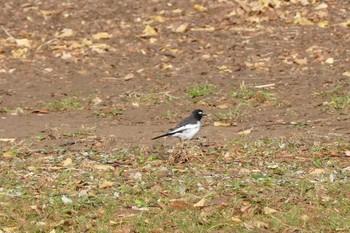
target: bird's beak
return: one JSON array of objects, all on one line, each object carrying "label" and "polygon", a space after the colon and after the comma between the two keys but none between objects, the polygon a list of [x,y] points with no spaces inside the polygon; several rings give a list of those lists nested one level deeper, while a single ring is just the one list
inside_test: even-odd
[{"label": "bird's beak", "polygon": [[203,113],[202,116],[207,116],[207,114],[205,113]]}]

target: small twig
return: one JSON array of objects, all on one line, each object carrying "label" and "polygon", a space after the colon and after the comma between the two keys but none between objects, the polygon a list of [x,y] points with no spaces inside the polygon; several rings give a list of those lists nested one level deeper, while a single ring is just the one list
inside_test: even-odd
[{"label": "small twig", "polygon": [[1,25],[1,29],[4,31],[7,36],[13,39],[15,39],[15,37],[14,37],[2,26]]}]

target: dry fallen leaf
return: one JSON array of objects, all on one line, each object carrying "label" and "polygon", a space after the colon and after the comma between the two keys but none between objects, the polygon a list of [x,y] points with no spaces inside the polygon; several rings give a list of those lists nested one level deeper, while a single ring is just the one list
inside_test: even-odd
[{"label": "dry fallen leaf", "polygon": [[230,123],[220,122],[217,121],[213,123],[213,126],[220,127],[229,127],[231,124]]},{"label": "dry fallen leaf", "polygon": [[200,201],[193,205],[194,207],[198,207],[201,208],[207,206],[208,206],[208,201],[204,198],[203,197]]},{"label": "dry fallen leaf", "polygon": [[112,187],[115,183],[110,181],[106,181],[106,179],[103,183],[99,184],[99,188],[102,189]]},{"label": "dry fallen leaf", "polygon": [[309,26],[314,25],[314,23],[308,19],[304,17],[299,17],[294,20],[294,24],[296,24],[304,26]]},{"label": "dry fallen leaf", "polygon": [[63,167],[67,167],[71,166],[73,161],[72,160],[71,158],[68,158],[61,163],[61,164]]},{"label": "dry fallen leaf", "polygon": [[59,38],[68,37],[72,36],[73,34],[73,30],[71,29],[66,28],[62,29],[60,32],[56,32],[55,36]]},{"label": "dry fallen leaf", "polygon": [[226,66],[224,65],[216,67],[220,72],[232,73],[232,70]]},{"label": "dry fallen leaf", "polygon": [[174,32],[178,33],[182,33],[186,31],[188,27],[188,23],[185,23],[177,26],[175,25],[170,26],[170,29]]},{"label": "dry fallen leaf", "polygon": [[[15,227],[3,227],[2,230],[6,233],[11,233],[14,232],[12,233],[18,232],[19,227],[17,226],[13,226]],[[2,233],[1,229],[0,232]]]},{"label": "dry fallen leaf", "polygon": [[328,8],[328,7],[327,3],[323,3],[325,2],[322,3],[315,7],[315,10],[320,10]]},{"label": "dry fallen leaf", "polygon": [[108,39],[112,37],[112,35],[106,32],[100,32],[98,33],[97,33],[93,35],[92,34],[92,38],[95,40],[104,39]]},{"label": "dry fallen leaf", "polygon": [[242,220],[240,218],[236,217],[231,217],[231,220],[234,222],[242,222]]},{"label": "dry fallen leaf", "polygon": [[342,74],[343,75],[349,77],[350,77],[350,71],[347,71]]},{"label": "dry fallen leaf", "polygon": [[155,28],[151,27],[150,25],[146,25],[145,29],[143,31],[143,35],[142,33],[141,37],[147,37],[158,36],[158,33]]},{"label": "dry fallen leaf", "polygon": [[3,142],[14,142],[15,140],[15,138],[0,138],[0,141]]},{"label": "dry fallen leaf", "polygon": [[264,207],[263,210],[264,214],[268,214],[266,215],[277,213],[278,211],[274,209],[268,207]]},{"label": "dry fallen leaf", "polygon": [[188,203],[184,202],[186,201],[182,199],[173,199],[169,201],[169,206],[175,209],[184,210],[189,208],[190,207]]},{"label": "dry fallen leaf", "polygon": [[207,7],[204,6],[199,4],[196,4],[192,7],[196,10],[202,12],[207,10]]},{"label": "dry fallen leaf", "polygon": [[110,165],[96,164],[98,165],[93,165],[93,169],[94,167],[95,169],[105,171],[114,170],[114,167]]},{"label": "dry fallen leaf", "polygon": [[30,48],[32,44],[32,41],[24,38],[25,39],[15,39],[17,45],[21,47],[25,47]]},{"label": "dry fallen leaf", "polygon": [[219,104],[221,105],[217,105],[217,108],[221,109],[225,109],[229,108],[228,104]]},{"label": "dry fallen leaf", "polygon": [[165,21],[165,20],[162,16],[158,15],[154,16],[151,16],[151,18],[160,23],[166,22]]},{"label": "dry fallen leaf", "polygon": [[26,58],[27,52],[28,52],[28,48],[21,48],[19,49],[10,51],[12,52],[12,57],[15,58]]},{"label": "dry fallen leaf", "polygon": [[253,129],[252,128],[250,129],[244,130],[239,132],[238,134],[241,135],[247,135],[251,133]]},{"label": "dry fallen leaf", "polygon": [[324,28],[328,26],[329,26],[329,22],[327,21],[321,21],[317,23],[318,26],[322,28]]},{"label": "dry fallen leaf", "polygon": [[331,57],[329,58],[324,62],[328,64],[333,64],[334,62],[334,58]]},{"label": "dry fallen leaf", "polygon": [[316,168],[318,169],[315,169],[308,174],[313,175],[321,174],[325,173],[325,169],[320,168]]},{"label": "dry fallen leaf", "polygon": [[12,151],[11,150],[4,152],[2,155],[2,157],[7,158],[11,158],[15,156],[15,153]]}]

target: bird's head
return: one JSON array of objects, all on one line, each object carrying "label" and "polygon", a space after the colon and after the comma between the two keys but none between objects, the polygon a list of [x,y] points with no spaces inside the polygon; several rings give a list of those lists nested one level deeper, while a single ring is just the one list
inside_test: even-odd
[{"label": "bird's head", "polygon": [[203,111],[199,109],[195,109],[192,113],[192,114],[197,120],[201,120],[202,117],[207,115],[203,112]]}]

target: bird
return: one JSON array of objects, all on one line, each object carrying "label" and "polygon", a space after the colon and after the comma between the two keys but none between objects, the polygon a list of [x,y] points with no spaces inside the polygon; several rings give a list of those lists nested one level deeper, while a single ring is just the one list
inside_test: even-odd
[{"label": "bird", "polygon": [[179,140],[190,140],[197,134],[200,129],[201,125],[200,121],[204,115],[205,116],[207,115],[200,109],[196,109],[192,111],[191,115],[184,119],[180,121],[180,123],[173,129],[169,132],[165,134],[152,138],[152,140],[158,139],[163,137],[170,136],[177,137],[181,139]]}]

